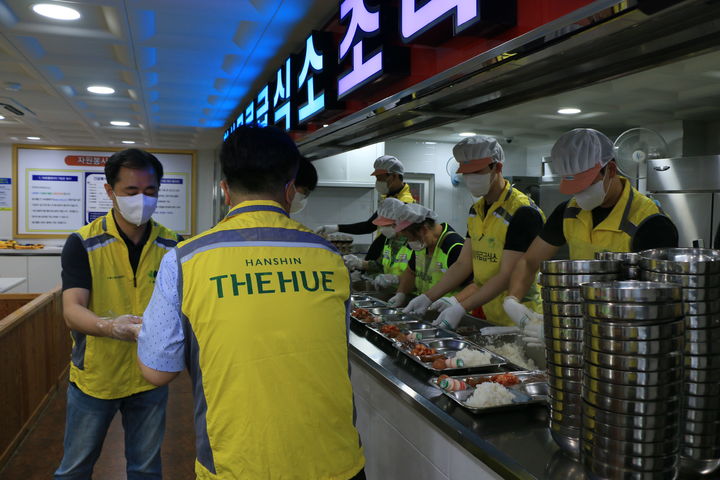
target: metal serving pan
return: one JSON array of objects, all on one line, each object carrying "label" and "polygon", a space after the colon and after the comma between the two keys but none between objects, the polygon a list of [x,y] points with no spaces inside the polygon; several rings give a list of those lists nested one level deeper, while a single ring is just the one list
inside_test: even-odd
[{"label": "metal serving pan", "polygon": [[711,355],[716,356],[720,359],[720,343],[716,337],[714,341],[700,342],[689,341],[685,342],[684,350],[685,354],[692,355]]},{"label": "metal serving pan", "polygon": [[416,341],[431,340],[437,339],[452,338],[458,338],[458,335],[451,331],[429,325],[430,328],[423,327],[422,329],[418,329],[412,328],[412,324],[410,329],[408,329],[408,333],[412,333],[416,335]]},{"label": "metal serving pan", "polygon": [[638,265],[640,261],[640,254],[633,252],[596,252],[594,257],[598,260],[604,260],[617,261],[623,264],[630,265]]},{"label": "metal serving pan", "polygon": [[361,301],[367,301],[376,300],[372,297],[367,295],[359,294],[351,294],[351,300],[353,303]]},{"label": "metal serving pan", "polygon": [[583,416],[610,425],[615,425],[621,427],[637,429],[651,429],[664,428],[668,426],[676,425],[679,423],[681,416],[680,410],[671,414],[654,415],[626,415],[608,411],[596,407],[585,402],[583,402],[582,410]]},{"label": "metal serving pan", "polygon": [[590,391],[585,391],[583,397],[585,401],[595,406],[609,411],[623,414],[644,415],[659,415],[665,413],[671,413],[676,411],[680,408],[679,397],[669,397],[661,401],[651,401],[623,400],[603,395]]},{"label": "metal serving pan", "polygon": [[545,338],[545,344],[548,352],[552,352],[554,354],[560,353],[561,354],[570,354],[581,355],[583,352],[583,342],[570,341],[566,340],[561,340]]},{"label": "metal serving pan", "polygon": [[618,385],[593,379],[586,376],[581,384],[586,390],[623,400],[659,401],[665,398],[680,395],[683,391],[683,386],[682,382],[676,382],[667,384],[642,386],[630,385]]},{"label": "metal serving pan", "polygon": [[578,303],[561,303],[543,302],[543,311],[544,315],[564,317],[583,317],[583,312],[582,305]]},{"label": "metal serving pan", "polygon": [[688,409],[699,410],[717,410],[720,402],[720,398],[716,395],[706,396],[698,396],[686,394],[683,397],[683,403],[684,408]]},{"label": "metal serving pan", "polygon": [[[682,424],[682,431],[689,434],[702,435],[713,435],[720,436],[720,421],[708,422],[699,422],[683,421]],[[720,447],[720,443],[718,446]]]},{"label": "metal serving pan", "polygon": [[720,298],[720,288],[683,288],[683,300],[686,301],[696,302],[701,301],[708,301],[715,300]]},{"label": "metal serving pan", "polygon": [[658,249],[653,249],[640,252],[640,264],[643,269],[656,272],[684,274],[712,274],[720,272],[720,252],[715,250],[694,248],[662,248]]},{"label": "metal serving pan", "polygon": [[448,374],[453,373],[458,374],[465,372],[481,370],[494,369],[507,363],[505,359],[474,344],[465,340],[454,338],[452,339],[443,339],[420,342],[428,347],[436,349],[437,353],[450,358],[454,357],[457,352],[465,348],[469,348],[486,353],[490,356],[490,362],[484,365],[468,367],[450,368],[439,369],[432,366],[433,361],[424,361],[410,352],[413,350],[413,344],[395,342],[393,346],[412,360],[431,371],[435,372]]},{"label": "metal serving pan", "polygon": [[686,342],[697,342],[701,343],[708,342],[714,343],[716,342],[720,342],[720,327],[713,327],[715,328],[693,329],[689,329],[685,331],[685,336]]},{"label": "metal serving pan", "polygon": [[582,390],[582,382],[580,381],[565,380],[565,379],[552,376],[553,375],[548,374],[548,385],[554,389],[563,391],[569,393],[581,394]]},{"label": "metal serving pan", "polygon": [[684,374],[685,372],[685,380],[689,382],[702,383],[720,382],[720,369],[696,369],[686,368]]},{"label": "metal serving pan", "polygon": [[683,361],[683,357],[680,352],[675,352],[670,354],[658,356],[636,356],[628,355],[610,354],[593,350],[586,346],[584,353],[584,358],[589,362],[595,365],[605,368],[642,372],[657,371],[664,371],[681,366]]},{"label": "metal serving pan", "polygon": [[397,315],[401,313],[396,309],[384,306],[380,307],[364,307],[373,314],[377,316],[382,316]]},{"label": "metal serving pan", "polygon": [[559,274],[555,275],[551,274],[540,274],[540,285],[544,287],[551,287],[574,288],[580,287],[583,284],[591,282],[596,282],[609,281],[618,279],[619,275],[615,273],[616,274]]},{"label": "metal serving pan", "polygon": [[581,303],[583,299],[579,288],[563,288],[541,287],[541,296],[544,302],[565,303]]},{"label": "metal serving pan", "polygon": [[[393,313],[376,315],[382,322],[389,323],[404,322],[419,321],[419,318],[411,315],[405,314],[398,312]],[[371,311],[376,309],[368,309]]]},{"label": "metal serving pan", "polygon": [[620,270],[621,266],[620,262],[611,260],[548,260],[541,263],[540,271],[544,274],[617,274]]},{"label": "metal serving pan", "polygon": [[684,380],[684,373],[682,368],[676,368],[667,370],[644,372],[618,370],[611,368],[604,368],[587,362],[584,367],[584,374],[589,378],[621,385],[632,385],[636,386],[655,385],[662,383],[669,383]]},{"label": "metal serving pan", "polygon": [[[605,425],[585,418],[582,433],[582,441],[593,442],[595,436],[604,437],[610,440],[625,442],[662,443],[663,440],[678,436],[678,426],[670,428],[638,430],[617,427],[610,425]],[[594,458],[607,462],[609,458],[615,458],[617,462],[622,458],[641,460],[642,459],[656,459],[663,458],[671,464],[665,466],[667,467],[673,466],[677,460],[674,455],[642,456],[627,456],[616,452],[612,452],[596,447],[591,452]],[[635,468],[642,468],[642,464],[638,463]],[[624,467],[629,467],[633,464],[628,464]]]},{"label": "metal serving pan", "polygon": [[[484,348],[505,358],[508,362],[522,370],[528,371],[529,370],[541,369],[545,367],[545,350],[541,346],[533,347],[528,347],[527,343],[522,340],[523,336],[518,333],[511,333],[507,334],[495,334],[487,335],[477,334],[465,337],[470,341]],[[517,351],[517,355],[506,351],[511,349]]]},{"label": "metal serving pan", "polygon": [[553,364],[563,367],[575,367],[581,369],[584,363],[583,355],[557,353],[553,352],[546,351],[546,356],[548,364],[552,363]]},{"label": "metal serving pan", "polygon": [[670,285],[664,283],[630,280],[623,281],[599,282],[592,282],[582,286],[581,291],[584,299],[590,301],[615,302],[658,303],[673,302],[679,302],[682,298],[682,288],[678,285]]},{"label": "metal serving pan", "polygon": [[720,436],[714,435],[702,435],[686,434],[682,434],[680,440],[681,446],[685,447],[700,448],[714,447],[720,444]]},{"label": "metal serving pan", "polygon": [[[669,339],[651,340],[614,340],[606,338],[593,336],[586,334],[584,337],[584,345],[596,351],[612,354],[652,356],[657,355],[664,355],[669,353],[682,351],[684,343],[684,336],[677,336]],[[688,352],[688,346],[685,344],[685,351]],[[690,344],[693,345],[708,345],[706,344]]]},{"label": "metal serving pan", "polygon": [[703,423],[719,421],[720,419],[720,409],[712,409],[710,410],[704,409],[684,408],[682,413],[684,418],[688,421],[695,422],[703,422]]},{"label": "metal serving pan", "polygon": [[387,304],[379,300],[373,299],[369,300],[358,301],[354,302],[354,306],[356,307],[369,309],[370,308],[379,307],[383,307]]},{"label": "metal serving pan", "polygon": [[630,456],[639,457],[672,455],[679,451],[679,443],[677,437],[658,442],[624,442],[615,440],[599,435],[593,435],[593,440],[583,439],[584,448],[589,450],[593,447],[599,448],[611,452]]},{"label": "metal serving pan", "polygon": [[418,321],[414,321],[412,322],[400,322],[387,324],[385,323],[370,323],[366,324],[367,328],[375,332],[382,337],[392,342],[396,341],[395,337],[391,337],[381,331],[383,326],[391,325],[397,328],[401,333],[406,334],[411,330],[418,331],[430,330],[436,328],[431,325],[422,323]]},{"label": "metal serving pan", "polygon": [[659,324],[638,325],[634,322],[631,324],[620,322],[609,322],[592,320],[588,320],[585,324],[585,332],[595,337],[607,338],[618,340],[654,340],[682,336],[684,332],[685,323],[683,319],[671,322]]},{"label": "metal serving pan", "polygon": [[641,278],[645,280],[663,283],[667,283],[678,284],[685,288],[691,288],[695,289],[700,288],[715,288],[720,286],[720,276],[716,275],[701,275],[679,274],[661,273],[644,270],[641,270]]},{"label": "metal serving pan", "polygon": [[572,381],[578,381],[582,380],[582,367],[577,368],[575,367],[570,367],[563,365],[559,364],[555,364],[548,361],[547,364],[547,370],[548,374],[558,378],[566,379]]},{"label": "metal serving pan", "polygon": [[685,355],[684,360],[685,369],[701,369],[703,370],[708,369],[712,370],[720,368],[720,355]]},{"label": "metal serving pan", "polygon": [[604,479],[651,480],[675,480],[677,477],[677,466],[664,470],[642,470],[612,466],[588,456],[584,456],[583,460],[591,480]]},{"label": "metal serving pan", "polygon": [[576,411],[581,411],[581,406],[582,398],[580,393],[569,392],[557,389],[549,385],[548,388],[548,396],[553,402],[553,406],[560,402],[567,406],[572,406],[578,410]]},{"label": "metal serving pan", "polygon": [[584,314],[590,317],[623,320],[656,320],[659,324],[661,319],[675,319],[683,316],[683,304],[680,302],[675,302],[659,304],[637,304],[606,302],[594,302],[588,301],[583,304],[584,310]]},{"label": "metal serving pan", "polygon": [[546,339],[551,340],[558,340],[576,342],[582,342],[583,340],[584,330],[577,328],[556,328],[544,329],[544,335]]},{"label": "metal serving pan", "polygon": [[582,330],[584,326],[584,318],[580,316],[573,317],[569,316],[554,316],[545,314],[543,318],[544,320],[544,326],[546,330],[555,328],[564,329],[578,329]]},{"label": "metal serving pan", "polygon": [[716,314],[712,314],[710,315],[685,315],[684,319],[686,329],[698,329],[713,328],[720,327],[720,315]]},{"label": "metal serving pan", "polygon": [[711,315],[716,314],[720,312],[720,300],[714,300],[716,301],[696,302],[683,302],[683,311],[684,315],[692,316],[703,315]]},{"label": "metal serving pan", "polygon": [[578,403],[573,403],[566,401],[554,399],[551,395],[548,395],[548,401],[551,411],[565,414],[565,419],[563,422],[564,425],[579,429],[581,426],[581,417],[582,413],[581,408],[578,408]]}]

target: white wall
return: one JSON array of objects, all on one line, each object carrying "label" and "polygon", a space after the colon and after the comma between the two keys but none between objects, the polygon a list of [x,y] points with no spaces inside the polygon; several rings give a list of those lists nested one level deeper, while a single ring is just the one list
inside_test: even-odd
[{"label": "white wall", "polygon": [[214,182],[214,165],[215,161],[218,156],[216,150],[198,150],[196,160],[196,190],[195,213],[195,232],[200,233],[214,226],[213,211],[214,202],[213,198]]},{"label": "white wall", "polygon": [[[0,144],[0,177],[8,178],[12,178],[12,147],[8,144]],[[0,211],[0,239],[12,239],[13,211]]]}]

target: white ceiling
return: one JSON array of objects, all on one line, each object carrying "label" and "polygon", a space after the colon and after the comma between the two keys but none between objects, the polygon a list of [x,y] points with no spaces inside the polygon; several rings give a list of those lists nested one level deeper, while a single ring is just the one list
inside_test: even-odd
[{"label": "white ceiling", "polygon": [[[500,138],[512,138],[515,142],[526,145],[554,142],[560,133],[576,127],[596,127],[612,137],[629,128],[655,125],[667,122],[689,120],[720,121],[720,50],[713,52],[683,60],[601,83],[528,102],[477,117],[456,122],[410,135],[403,138],[418,141],[438,141],[455,143],[461,139],[457,133],[470,131],[496,136]],[[562,115],[555,113],[561,107],[574,107],[582,109],[582,113],[575,115]]]},{"label": "white ceiling", "polygon": [[[0,102],[12,105],[25,113],[20,117],[0,107],[0,143],[32,143],[27,136],[39,136],[38,144],[120,146],[122,140],[136,141],[138,145],[159,148],[212,148],[220,143],[224,129],[240,101],[257,83],[273,74],[283,58],[302,45],[311,29],[321,27],[337,7],[336,2],[325,0],[131,0],[42,1],[70,6],[81,12],[82,17],[75,21],[52,20],[35,14],[30,7],[41,0],[0,0]],[[117,93],[107,96],[91,94],[86,89],[91,83],[112,86]],[[110,126],[112,119],[131,122],[129,127]]]}]

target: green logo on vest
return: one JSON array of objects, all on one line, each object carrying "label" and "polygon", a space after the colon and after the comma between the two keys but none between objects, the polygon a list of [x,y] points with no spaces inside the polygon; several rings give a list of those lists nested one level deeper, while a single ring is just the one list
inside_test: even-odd
[{"label": "green logo on vest", "polygon": [[214,282],[217,298],[223,298],[227,296],[232,296],[266,294],[277,294],[307,292],[334,292],[332,285],[334,272],[328,271],[301,271],[281,272],[260,272],[240,274],[227,274],[210,277],[209,281]]}]

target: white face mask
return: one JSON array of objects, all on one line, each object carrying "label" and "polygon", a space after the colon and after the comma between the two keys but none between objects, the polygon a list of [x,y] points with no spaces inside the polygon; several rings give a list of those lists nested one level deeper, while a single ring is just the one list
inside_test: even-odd
[{"label": "white face mask", "polygon": [[297,191],[291,204],[290,211],[291,214],[298,213],[305,208],[307,204],[308,196],[305,195]]},{"label": "white face mask", "polygon": [[418,251],[422,250],[426,248],[426,246],[423,241],[408,241],[407,244],[413,251]]},{"label": "white face mask", "polygon": [[379,232],[387,238],[390,239],[395,237],[396,233],[393,227],[389,226],[382,226],[380,227],[379,228]]},{"label": "white face mask", "polygon": [[575,195],[575,199],[579,207],[584,210],[592,210],[602,204],[605,198],[606,194],[604,186],[604,175],[602,180],[591,185],[591,186]]},{"label": "white face mask", "polygon": [[375,187],[376,191],[380,194],[382,195],[386,195],[389,193],[389,189],[388,185],[386,181],[377,181],[376,179]]},{"label": "white face mask", "polygon": [[492,173],[485,174],[464,174],[463,177],[466,184],[471,194],[475,197],[482,197],[488,193],[491,185]]},{"label": "white face mask", "polygon": [[142,225],[149,221],[156,208],[158,198],[142,194],[138,194],[130,196],[119,196],[115,194],[118,207],[123,218],[128,222],[138,226]]}]

